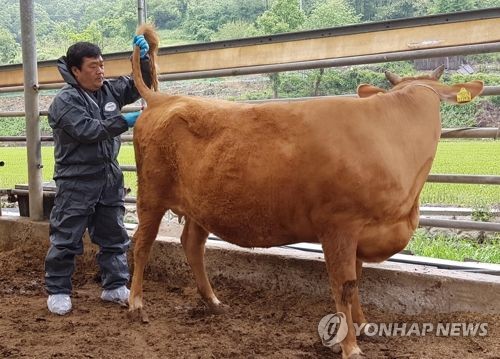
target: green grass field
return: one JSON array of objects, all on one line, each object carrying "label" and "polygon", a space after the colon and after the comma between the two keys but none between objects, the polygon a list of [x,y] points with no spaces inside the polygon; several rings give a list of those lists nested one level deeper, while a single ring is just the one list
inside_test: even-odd
[{"label": "green grass field", "polygon": [[[440,174],[473,174],[500,175],[500,141],[461,141],[449,141],[440,141],[431,173]],[[422,204],[444,204],[475,207],[494,206],[500,204],[500,185],[471,185],[427,183],[424,188],[421,198]],[[26,151],[25,147],[0,147],[0,161],[5,161],[5,166],[0,168],[0,188],[13,188],[15,184],[27,183]],[[44,180],[48,181],[52,178],[53,168],[53,147],[49,146],[42,147],[43,175]],[[119,155],[119,160],[122,165],[131,165],[135,164],[132,144],[124,144]],[[125,172],[125,184],[132,189],[133,194],[136,189],[136,178],[135,173]]]},{"label": "green grass field", "polygon": [[427,234],[425,229],[419,228],[414,234],[406,249],[411,251],[415,255],[445,259],[459,261],[470,260],[488,263],[500,264],[500,233],[486,240],[482,243],[471,239],[459,238],[455,236],[442,234],[432,235]]}]

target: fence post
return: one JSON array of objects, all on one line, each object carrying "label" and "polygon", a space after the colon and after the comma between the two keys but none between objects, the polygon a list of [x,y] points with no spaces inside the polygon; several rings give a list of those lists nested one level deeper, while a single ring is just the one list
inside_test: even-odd
[{"label": "fence post", "polygon": [[35,33],[34,28],[34,0],[20,0],[21,29],[22,41],[22,54],[24,78],[24,91],[26,122],[28,169],[29,203],[30,219],[36,221],[43,220],[43,200],[41,150],[38,93],[38,82]]},{"label": "fence post", "polygon": [[143,24],[146,20],[147,15],[146,14],[146,1],[144,0],[138,0],[138,25],[139,25]]}]

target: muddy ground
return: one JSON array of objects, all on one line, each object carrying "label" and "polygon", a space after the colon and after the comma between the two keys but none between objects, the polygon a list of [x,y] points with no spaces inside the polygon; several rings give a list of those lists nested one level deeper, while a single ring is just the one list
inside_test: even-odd
[{"label": "muddy ground", "polygon": [[[262,287],[250,287],[218,278],[212,280],[220,299],[231,306],[227,313],[217,316],[208,314],[199,300],[192,278],[180,278],[169,282],[152,280],[154,273],[148,273],[145,285],[145,297],[150,324],[143,324],[129,320],[126,308],[101,301],[96,265],[79,260],[74,278],[73,312],[64,317],[52,315],[46,310],[46,295],[43,288],[43,260],[46,248],[21,243],[16,249],[0,252],[0,358],[341,358],[321,344],[317,331],[317,324],[323,316],[334,311],[329,298],[314,298],[292,293],[278,293]],[[415,322],[419,323],[460,322],[488,322],[488,335],[483,337],[439,337],[435,335],[400,337],[361,337],[358,343],[369,358],[500,358],[500,315],[490,315],[458,313],[439,315],[411,316],[385,313],[373,307],[366,307],[365,311],[370,322]]]}]

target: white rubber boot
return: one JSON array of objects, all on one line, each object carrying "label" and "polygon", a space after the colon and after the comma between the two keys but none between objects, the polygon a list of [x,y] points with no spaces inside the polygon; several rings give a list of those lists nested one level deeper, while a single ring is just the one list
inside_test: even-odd
[{"label": "white rubber boot", "polygon": [[117,303],[123,305],[127,305],[130,291],[129,290],[126,286],[124,286],[115,289],[109,290],[104,289],[102,292],[101,297],[102,300]]},{"label": "white rubber boot", "polygon": [[47,304],[48,310],[52,313],[60,315],[64,315],[71,311],[72,307],[71,299],[69,295],[65,294],[54,294],[49,296],[47,300]]}]

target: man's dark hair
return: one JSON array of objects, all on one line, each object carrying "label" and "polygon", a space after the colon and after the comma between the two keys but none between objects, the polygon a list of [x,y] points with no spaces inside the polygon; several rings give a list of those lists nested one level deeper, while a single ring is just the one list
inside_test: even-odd
[{"label": "man's dark hair", "polygon": [[70,71],[73,66],[75,66],[80,69],[83,62],[83,58],[86,57],[96,58],[97,57],[102,56],[100,48],[96,45],[88,42],[77,42],[69,47],[67,51],[65,59],[67,66]]}]

